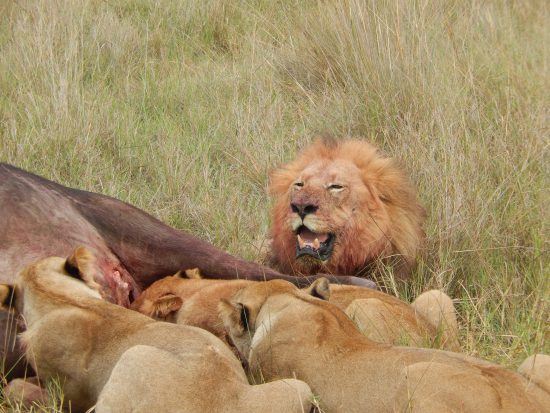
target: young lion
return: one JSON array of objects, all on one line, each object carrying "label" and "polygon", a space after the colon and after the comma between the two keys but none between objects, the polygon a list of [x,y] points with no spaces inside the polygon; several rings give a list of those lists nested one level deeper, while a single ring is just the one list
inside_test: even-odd
[{"label": "young lion", "polygon": [[[364,334],[375,341],[391,344],[433,345],[448,349],[458,349],[456,315],[451,299],[441,291],[433,290],[422,294],[410,305],[390,295],[374,290],[350,286],[331,285],[330,301],[348,314]],[[227,335],[219,316],[217,309],[220,299],[229,299],[238,291],[254,283],[254,281],[238,280],[231,281],[199,279],[195,274],[192,280],[175,275],[157,281],[144,291],[137,300],[132,303],[131,308],[154,318],[198,327],[208,330],[228,343]]]},{"label": "young lion", "polygon": [[[27,358],[39,376],[44,380],[60,377],[64,396],[74,412],[84,411],[93,405],[108,382],[97,412],[128,411],[136,412],[165,411],[189,412],[222,411],[236,412],[247,411],[296,412],[309,411],[310,390],[306,384],[295,380],[250,386],[239,362],[227,347],[216,337],[202,329],[155,321],[146,316],[102,300],[89,269],[94,258],[85,248],[78,248],[70,259],[54,257],[44,259],[24,269],[17,278],[15,290],[15,301],[27,324],[27,330],[22,336]],[[125,395],[140,384],[139,400],[129,400]],[[164,376],[166,363],[180,368],[169,368],[170,376]],[[193,391],[183,392],[182,387],[192,387]],[[175,399],[178,403],[177,409],[167,408],[173,405]],[[148,346],[146,352],[140,345]]]},{"label": "young lion", "polygon": [[479,359],[444,351],[393,346],[378,344],[361,335],[341,310],[320,298],[329,298],[328,281],[319,280],[313,284],[308,294],[283,281],[275,280],[251,285],[239,291],[230,302],[221,301],[220,312],[232,340],[249,363],[252,373],[270,379],[293,376],[306,381],[320,398],[322,408],[327,411],[352,413],[369,411],[378,412],[410,411],[427,413],[454,412],[540,412],[550,410],[550,394],[518,374]]}]

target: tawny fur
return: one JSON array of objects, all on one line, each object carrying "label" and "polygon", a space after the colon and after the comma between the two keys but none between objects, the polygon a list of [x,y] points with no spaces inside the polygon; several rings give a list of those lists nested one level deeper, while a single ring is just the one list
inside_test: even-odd
[{"label": "tawny fur", "polygon": [[[131,304],[130,308],[158,320],[163,320],[180,324],[195,326],[209,331],[230,345],[225,330],[218,316],[217,306],[221,298],[229,298],[237,291],[253,282],[245,280],[226,281],[222,280],[212,280],[196,278],[189,279],[174,275],[157,281],[148,288]],[[165,311],[159,307],[163,301],[172,300],[173,306],[169,308],[165,306]]]},{"label": "tawny fur", "polygon": [[550,356],[545,354],[536,354],[527,358],[518,368],[518,372],[530,380],[531,380],[550,393]]},{"label": "tawny fur", "polygon": [[458,338],[458,324],[456,311],[453,303],[450,297],[440,290],[430,290],[421,294],[413,301],[412,306],[416,312],[422,314],[425,318],[429,320],[432,325],[436,326],[443,342],[448,343],[445,348],[458,351],[459,347]]},{"label": "tawny fur", "polygon": [[[215,353],[205,357],[199,354],[189,354],[176,357],[171,353],[154,347],[138,345],[131,348],[123,354],[114,369],[98,400],[96,412],[106,413],[167,412],[173,413],[188,412],[256,412],[260,413],[291,412],[308,413],[311,391],[306,383],[293,379],[279,380],[269,383],[251,386],[240,381],[235,383],[231,376],[223,376],[227,372],[219,366],[224,363],[224,355]],[[191,369],[201,371],[200,376],[183,373]],[[221,398],[219,394],[220,387],[224,390]],[[143,396],[154,392],[154,397]]]},{"label": "tawny fur", "polygon": [[[437,299],[451,307],[438,306],[448,311],[449,324],[440,323],[442,317],[436,314],[437,305],[425,312],[423,308],[414,308],[416,301],[411,305],[392,296],[379,291],[359,287],[331,285],[330,301],[348,314],[366,336],[378,342],[392,344],[405,344],[453,349],[457,348],[456,335],[456,319],[450,298],[442,292],[438,292]],[[217,306],[221,299],[229,299],[239,290],[255,282],[244,280],[235,281],[190,279],[182,278],[176,275],[159,280],[146,289],[130,308],[157,319],[195,326],[208,330],[230,345],[226,331],[218,315]],[[452,324],[454,329],[446,328]]]},{"label": "tawny fur", "polygon": [[[248,361],[252,374],[272,379],[292,376],[307,382],[320,400],[321,408],[332,413],[344,412],[349,413],[370,411],[382,413],[400,411],[429,413],[450,412],[542,412],[550,410],[550,394],[521,375],[485,361],[460,354],[438,350],[391,346],[378,344],[361,335],[342,311],[332,304],[314,296],[326,298],[326,288],[313,287],[314,294],[310,295],[283,281],[275,281],[253,284],[239,291],[230,302],[224,301],[220,304],[220,312],[233,342]],[[248,324],[244,326],[239,315],[245,308]]]},{"label": "tawny fur", "polygon": [[[285,273],[306,274],[322,273],[356,275],[364,275],[377,259],[384,258],[395,265],[399,277],[407,277],[420,251],[424,238],[423,224],[425,219],[425,211],[419,203],[414,189],[407,177],[393,159],[383,156],[376,147],[364,141],[350,140],[329,143],[319,140],[304,150],[296,159],[273,172],[271,176],[270,191],[275,201],[272,212],[272,245],[271,264]],[[300,201],[318,206],[317,212],[308,215],[303,220],[314,232],[333,233],[337,237],[332,257],[326,262],[299,259],[295,259],[296,237],[293,226],[299,218],[291,209],[291,203]],[[336,183],[344,189],[330,190],[329,185]],[[303,183],[301,188],[294,184],[298,182]]]},{"label": "tawny fur", "polygon": [[[141,404],[123,405],[128,401],[123,394],[118,393],[119,399],[110,398],[104,409],[95,409],[98,413],[110,411],[116,405],[116,411],[151,412],[145,406],[155,405],[155,411],[166,411],[163,398],[157,399],[158,394],[172,394],[181,404],[175,411],[184,413],[214,411],[240,412],[245,411],[301,412],[309,409],[307,385],[296,381],[276,385],[278,392],[266,385],[265,392],[249,384],[239,361],[219,339],[202,329],[156,321],[146,316],[102,300],[94,285],[90,286],[80,279],[69,276],[66,271],[68,263],[73,266],[92,258],[86,250],[77,250],[77,256],[67,260],[56,257],[47,258],[24,269],[17,278],[16,301],[27,324],[27,331],[21,336],[28,359],[43,381],[60,376],[64,398],[70,405],[73,412],[84,411],[93,405],[107,382],[116,387],[126,380],[135,382],[138,371],[142,386],[147,385],[147,392],[140,392]],[[137,352],[127,352],[139,345],[149,346],[162,355],[162,359],[170,358],[186,366],[169,376],[162,375],[145,359],[136,358]],[[188,401],[179,387],[180,383],[195,383],[196,394]],[[124,353],[134,355],[123,359],[124,364],[116,369],[116,378],[110,379],[111,373]],[[87,271],[84,264],[80,271]],[[253,405],[256,410],[247,410]]]}]

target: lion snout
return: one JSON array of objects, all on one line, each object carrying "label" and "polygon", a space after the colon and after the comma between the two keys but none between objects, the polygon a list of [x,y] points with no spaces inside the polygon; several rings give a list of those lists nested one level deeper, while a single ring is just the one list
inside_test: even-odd
[{"label": "lion snout", "polygon": [[308,215],[311,214],[315,214],[315,212],[320,208],[317,204],[305,201],[306,202],[299,202],[295,201],[290,204],[292,212],[298,214],[302,220]]}]

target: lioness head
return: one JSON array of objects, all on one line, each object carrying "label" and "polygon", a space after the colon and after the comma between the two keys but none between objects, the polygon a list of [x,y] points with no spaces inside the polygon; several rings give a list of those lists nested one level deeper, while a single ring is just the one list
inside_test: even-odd
[{"label": "lioness head", "polygon": [[312,283],[310,287],[301,290],[288,282],[281,280],[253,283],[249,286],[240,290],[229,300],[221,299],[218,308],[220,318],[233,344],[237,349],[243,359],[248,360],[251,347],[268,333],[269,327],[277,321],[269,316],[269,312],[276,310],[277,308],[288,307],[292,299],[296,297],[300,300],[328,300],[330,296],[330,290],[328,280],[324,278],[320,278]]},{"label": "lioness head", "polygon": [[65,296],[74,298],[85,297],[101,298],[100,287],[94,280],[96,273],[95,258],[92,253],[83,247],[79,247],[68,258],[54,257],[45,258],[24,268],[18,275],[15,285],[0,285],[0,305],[4,308],[10,307],[16,309],[19,313],[23,313],[23,305],[27,292],[49,295]]},{"label": "lioness head", "polygon": [[413,188],[406,177],[392,159],[382,156],[375,147],[363,141],[348,140],[339,142],[328,142],[318,141],[303,151],[297,159],[281,167],[271,175],[270,190],[275,199],[272,215],[272,259],[274,264],[286,273],[311,274],[321,272],[351,275],[361,274],[374,259],[386,257],[399,257],[402,263],[411,264],[417,255],[424,234],[422,228],[425,212],[418,202]]}]

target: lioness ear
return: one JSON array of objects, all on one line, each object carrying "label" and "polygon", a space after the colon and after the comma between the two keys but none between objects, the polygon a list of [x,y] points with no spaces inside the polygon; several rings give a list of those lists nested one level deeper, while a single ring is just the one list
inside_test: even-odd
[{"label": "lioness ear", "polygon": [[153,306],[152,317],[157,318],[166,318],[171,314],[179,310],[183,303],[182,299],[174,294],[169,293],[158,298],[153,302]]},{"label": "lioness ear", "polygon": [[13,306],[15,298],[15,289],[12,285],[4,284],[0,284],[0,308],[4,309],[8,309],[12,306]]},{"label": "lioness ear", "polygon": [[84,280],[87,277],[93,276],[95,258],[91,252],[86,248],[81,246],[75,249],[71,255],[66,260],[64,269],[72,277]]},{"label": "lioness ear", "polygon": [[85,247],[82,246],[75,249],[71,256],[67,258],[64,267],[65,270],[71,277],[79,279],[86,283],[87,286],[97,291],[100,291],[100,286],[95,281],[96,265],[95,256]]},{"label": "lioness ear", "polygon": [[200,268],[192,268],[194,269],[189,269],[185,270],[185,274],[188,279],[201,279],[203,278],[199,269]]},{"label": "lioness ear", "polygon": [[240,335],[244,334],[244,332],[249,330],[250,326],[250,311],[243,303],[232,303],[225,299],[221,299],[218,305],[218,313],[225,327],[230,329],[233,334]]},{"label": "lioness ear", "polygon": [[329,300],[330,296],[330,286],[328,280],[323,277],[314,281],[309,287],[305,289],[305,292],[309,294],[314,297],[324,300]]}]

